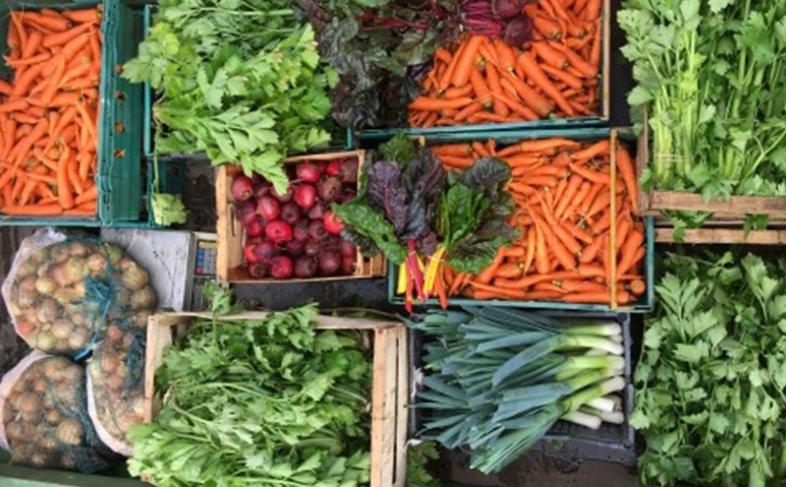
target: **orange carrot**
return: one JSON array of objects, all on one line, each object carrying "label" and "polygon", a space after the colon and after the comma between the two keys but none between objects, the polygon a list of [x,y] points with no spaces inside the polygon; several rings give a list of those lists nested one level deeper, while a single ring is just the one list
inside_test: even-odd
[{"label": "orange carrot", "polygon": [[88,9],[70,10],[62,11],[63,15],[75,23],[90,23],[97,24],[101,19],[101,11],[97,8],[86,8]]},{"label": "orange carrot", "polygon": [[5,113],[17,111],[23,111],[28,107],[28,103],[23,99],[15,99],[17,100],[10,101],[0,104],[0,113]]},{"label": "orange carrot", "polygon": [[502,82],[507,80],[513,87],[523,101],[542,117],[548,116],[554,109],[553,104],[539,93],[516,76],[515,74],[506,72],[503,77]]},{"label": "orange carrot", "polygon": [[461,54],[461,57],[458,61],[454,72],[452,73],[451,84],[458,87],[466,84],[469,80],[471,68],[475,65],[478,51],[480,45],[483,41],[485,37],[478,35],[471,35],[467,41],[467,46]]},{"label": "orange carrot", "polygon": [[624,146],[618,145],[616,152],[616,158],[617,168],[622,178],[632,206],[634,213],[638,213],[638,187],[636,178],[635,167],[630,155]]},{"label": "orange carrot", "polygon": [[586,6],[584,10],[584,14],[583,18],[590,21],[598,19],[600,17],[601,9],[601,0],[588,0]]},{"label": "orange carrot", "polygon": [[473,115],[477,113],[483,109],[483,104],[480,102],[473,102],[462,109],[455,115],[454,119],[457,121],[462,121],[466,120]]},{"label": "orange carrot", "polygon": [[561,27],[558,23],[543,16],[537,15],[530,18],[532,24],[536,31],[540,33],[547,39],[560,39],[563,34]]},{"label": "orange carrot", "polygon": [[557,197],[559,202],[554,212],[554,216],[556,219],[560,219],[564,212],[572,201],[583,181],[581,177],[574,174],[569,179],[564,193]]},{"label": "orange carrot", "polygon": [[595,78],[598,74],[599,66],[594,66],[570,48],[557,42],[550,41],[549,45],[562,53],[566,56],[571,66],[578,70],[584,77]]},{"label": "orange carrot", "polygon": [[588,160],[603,155],[608,155],[610,148],[610,139],[602,139],[581,150],[574,152],[570,157],[578,164],[582,164]]},{"label": "orange carrot", "polygon": [[[508,114],[509,112],[508,108],[521,117],[526,120],[536,120],[539,118],[538,114],[528,107],[510,98],[505,96],[499,92],[492,91],[491,94],[494,100],[494,111],[504,117],[501,113],[506,110]],[[498,109],[498,106],[504,107],[504,109]]]},{"label": "orange carrot", "polygon": [[571,171],[589,181],[604,184],[609,184],[609,179],[608,175],[597,172],[578,165],[570,162],[569,166]]},{"label": "orange carrot", "polygon": [[417,110],[436,111],[448,108],[462,108],[474,102],[471,98],[465,97],[454,99],[447,99],[431,98],[423,96],[419,96],[409,104],[408,108],[411,110]]},{"label": "orange carrot", "polygon": [[646,290],[646,286],[643,280],[639,279],[631,281],[628,287],[631,293],[638,296],[643,295]]},{"label": "orange carrot", "polygon": [[[600,66],[601,50],[601,29],[599,25],[596,25],[595,32],[593,36],[592,46],[590,51],[589,62],[592,66]],[[599,21],[596,23],[599,24]]]},{"label": "orange carrot", "polygon": [[606,303],[610,302],[610,294],[608,290],[604,291],[595,291],[580,293],[571,293],[563,295],[560,299],[565,302],[570,303]]},{"label": "orange carrot", "polygon": [[558,217],[562,220],[568,219],[572,217],[575,211],[591,190],[592,184],[588,182],[584,181],[576,192],[575,197],[569,202],[564,210]]},{"label": "orange carrot", "polygon": [[558,80],[575,89],[578,90],[582,88],[583,84],[581,80],[566,71],[559,69],[553,67],[546,64],[541,65],[541,67],[545,72]]},{"label": "orange carrot", "polygon": [[67,30],[70,26],[70,22],[66,18],[60,17],[54,17],[31,11],[26,11],[21,14],[23,19],[26,23],[39,27],[42,27],[51,31],[60,32]]},{"label": "orange carrot", "polygon": [[530,52],[524,52],[518,58],[518,64],[525,73],[527,78],[531,80],[548,96],[567,114],[571,116],[575,115],[574,110],[553,83],[538,66],[533,56]]},{"label": "orange carrot", "polygon": [[58,161],[57,180],[57,187],[58,199],[60,206],[64,209],[72,209],[75,204],[71,188],[70,187],[68,175],[68,165],[70,157],[70,150],[66,145]]},{"label": "orange carrot", "polygon": [[473,66],[470,69],[469,79],[474,91],[476,99],[482,103],[485,109],[488,109],[492,107],[492,102],[491,93],[480,72],[477,68]]},{"label": "orange carrot", "polygon": [[59,204],[47,204],[45,205],[37,204],[23,206],[7,205],[0,209],[1,212],[10,215],[48,216],[54,216],[62,213],[62,209]]},{"label": "orange carrot", "polygon": [[603,242],[602,238],[596,238],[593,242],[584,248],[579,259],[580,263],[587,264],[595,260],[599,252]]},{"label": "orange carrot", "polygon": [[[488,82],[489,89],[492,96],[495,95],[500,96],[502,93],[502,89],[499,74],[493,64],[487,64],[485,67],[485,71]],[[501,101],[495,96],[493,102],[493,108],[495,113],[502,116],[507,116],[509,113],[508,105]]]},{"label": "orange carrot", "polygon": [[537,56],[544,61],[547,65],[559,70],[566,68],[569,64],[567,57],[565,55],[549,46],[546,42],[533,42],[531,46]]},{"label": "orange carrot", "polygon": [[516,66],[516,58],[513,50],[506,42],[501,39],[494,39],[493,45],[498,57],[500,68],[504,71],[511,73],[513,72]]},{"label": "orange carrot", "polygon": [[468,96],[472,93],[473,87],[469,84],[462,87],[456,88],[455,87],[449,88],[444,92],[443,97],[449,99],[459,98]]},{"label": "orange carrot", "polygon": [[93,28],[93,25],[87,23],[83,23],[66,31],[55,34],[48,35],[43,41],[43,45],[48,48],[58,45],[63,45],[80,35],[88,31]]}]

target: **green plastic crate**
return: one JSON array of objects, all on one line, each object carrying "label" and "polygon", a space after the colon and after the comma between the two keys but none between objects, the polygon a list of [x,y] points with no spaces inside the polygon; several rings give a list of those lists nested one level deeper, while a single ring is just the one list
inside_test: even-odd
[{"label": "green plastic crate", "polygon": [[[46,217],[42,218],[7,216],[0,216],[0,225],[38,226],[42,225],[77,226],[147,226],[148,222],[143,216],[143,161],[141,135],[144,103],[142,88],[121,78],[122,64],[136,55],[138,44],[143,38],[143,13],[141,9],[134,9],[128,0],[5,0],[0,7],[0,51],[5,52],[7,48],[5,41],[12,10],[33,10],[47,7],[59,10],[93,7],[101,3],[104,10],[102,28],[104,41],[101,72],[98,131],[99,135],[97,152],[98,162],[97,186],[99,191],[97,218],[83,217]],[[6,76],[10,71],[0,59],[0,75]]]},{"label": "green plastic crate", "polygon": [[[645,242],[644,275],[647,287],[645,294],[636,302],[611,309],[608,305],[598,304],[566,303],[551,301],[482,300],[466,298],[449,298],[451,305],[482,305],[508,307],[601,312],[645,313],[652,310],[654,301],[654,264],[655,230],[653,217],[644,217],[645,229]],[[496,131],[486,132],[443,133],[433,134],[425,138],[427,145],[434,145],[467,141],[494,139],[502,146],[524,140],[554,137],[561,137],[578,140],[593,140],[609,137],[611,128],[595,128],[578,128],[562,130]],[[388,275],[388,298],[391,303],[400,305],[404,303],[403,297],[396,294],[398,271],[397,265],[390,263]],[[621,130],[618,138],[627,142],[634,142],[635,138],[630,131]],[[439,305],[437,298],[417,302],[427,305]],[[350,144],[359,144],[359,140],[350,140]]]}]

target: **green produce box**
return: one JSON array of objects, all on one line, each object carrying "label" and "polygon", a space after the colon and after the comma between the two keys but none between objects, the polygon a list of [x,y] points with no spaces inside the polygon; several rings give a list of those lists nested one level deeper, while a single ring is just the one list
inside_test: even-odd
[{"label": "green produce box", "polygon": [[[637,302],[619,306],[613,309],[607,304],[597,304],[566,303],[555,301],[481,300],[461,297],[449,298],[449,304],[463,306],[482,305],[576,311],[642,313],[651,311],[654,299],[654,258],[655,230],[653,217],[643,217],[645,229],[645,254],[643,262],[643,275],[647,289]],[[498,145],[506,145],[525,140],[559,137],[583,141],[592,141],[610,137],[612,132],[616,132],[619,139],[625,141],[629,150],[635,150],[635,137],[631,131],[605,128],[576,128],[578,129],[552,130],[507,131],[448,133],[433,134],[422,138],[427,145],[435,145],[460,142],[494,139]],[[388,298],[392,304],[404,304],[404,297],[396,292],[398,273],[397,265],[390,263],[388,275]],[[437,298],[423,301],[418,301],[414,304],[439,305]],[[349,140],[353,144],[358,144],[358,140]],[[360,145],[365,148],[366,144]],[[635,154],[631,154],[635,159]]]},{"label": "green produce box", "polygon": [[[6,40],[11,10],[36,9],[47,7],[59,10],[103,6],[102,32],[104,41],[101,71],[98,131],[98,171],[96,183],[99,191],[97,218],[81,217],[32,217],[0,216],[0,225],[112,226],[147,225],[147,221],[139,221],[143,214],[143,162],[141,137],[143,108],[143,92],[140,86],[131,84],[120,77],[123,63],[136,55],[138,43],[142,40],[143,19],[141,10],[131,8],[129,0],[5,0],[0,7],[0,51],[7,52]],[[5,78],[9,73],[8,67],[0,59],[0,76]]]},{"label": "green produce box", "polygon": [[[582,127],[595,127],[607,124],[609,119],[610,113],[611,27],[611,19],[612,15],[611,0],[602,0],[601,33],[601,58],[600,62],[598,114],[589,116],[581,116],[566,118],[550,118],[539,120],[504,123],[493,123],[447,126],[426,128],[407,128],[403,129],[408,135],[429,137],[433,135],[449,135],[467,132],[484,132],[500,130],[542,129],[561,130]],[[360,130],[354,135],[363,140],[385,140],[403,128],[375,128]]]}]

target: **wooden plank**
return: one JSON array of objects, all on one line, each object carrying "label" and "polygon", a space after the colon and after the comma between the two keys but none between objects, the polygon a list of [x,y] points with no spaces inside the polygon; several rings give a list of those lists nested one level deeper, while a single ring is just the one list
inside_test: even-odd
[{"label": "wooden plank", "polygon": [[616,206],[617,196],[616,186],[617,182],[616,158],[617,138],[617,130],[613,128],[610,132],[610,189],[610,216],[609,239],[609,249],[608,247],[610,265],[608,286],[610,291],[610,301],[609,305],[611,309],[616,309],[618,305],[617,298],[617,274],[616,270],[617,266],[617,210]]},{"label": "wooden plank", "polygon": [[404,487],[406,482],[407,441],[409,434],[408,427],[409,423],[408,419],[409,377],[408,330],[405,326],[398,326],[397,331],[397,365],[398,369],[396,381],[397,385],[396,394],[396,434],[394,487]]},{"label": "wooden plank", "polygon": [[772,230],[750,231],[746,236],[745,231],[741,229],[721,228],[710,228],[688,229],[684,231],[684,239],[678,242],[674,239],[673,228],[656,228],[656,242],[665,243],[691,243],[714,244],[739,244],[762,245],[782,245],[786,244],[786,230]]},{"label": "wooden plank", "polygon": [[396,401],[397,342],[395,329],[380,329],[375,334],[375,339],[373,363],[371,449],[371,487],[389,487],[393,485],[395,451]]},{"label": "wooden plank", "polygon": [[[239,166],[223,165],[216,169],[217,247],[217,256],[216,260],[217,276],[218,281],[245,284],[276,284],[322,282],[379,277],[386,275],[387,268],[383,255],[369,259],[364,257],[358,248],[354,275],[350,275],[279,280],[270,278],[258,279],[251,276],[243,264],[244,260],[242,248],[244,231],[235,211],[235,207],[231,200],[230,188],[233,177],[240,172]],[[353,150],[298,156],[286,159],[286,164],[291,164],[306,160],[318,161],[352,157],[357,158],[360,169],[365,164],[366,150]]]}]

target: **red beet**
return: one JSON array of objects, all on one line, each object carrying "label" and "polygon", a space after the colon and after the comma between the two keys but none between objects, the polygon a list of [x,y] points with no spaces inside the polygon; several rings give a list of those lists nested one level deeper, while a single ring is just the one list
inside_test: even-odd
[{"label": "red beet", "polygon": [[281,212],[281,208],[279,202],[273,197],[269,195],[265,195],[258,199],[256,211],[260,215],[267,221],[271,221],[277,219]]},{"label": "red beet", "polygon": [[276,244],[292,239],[292,229],[290,225],[282,220],[276,220],[267,224],[265,228],[265,236]]},{"label": "red beet", "polygon": [[259,199],[264,196],[270,194],[272,189],[272,184],[266,181],[259,182],[254,182],[254,198]]},{"label": "red beet", "polygon": [[320,251],[321,247],[320,242],[315,240],[311,239],[305,242],[304,249],[304,253],[308,256],[316,256]]},{"label": "red beet", "polygon": [[332,250],[322,250],[318,256],[320,272],[324,275],[333,275],[341,268],[342,262],[340,254],[336,251]]},{"label": "red beet", "polygon": [[246,226],[246,235],[249,237],[257,237],[262,235],[264,231],[264,222],[259,218],[250,221]]},{"label": "red beet", "polygon": [[312,277],[316,275],[318,271],[318,265],[316,261],[313,257],[305,256],[301,256],[295,261],[294,268],[294,273],[296,277],[301,278],[308,278]]},{"label": "red beet", "polygon": [[262,278],[266,277],[268,270],[268,264],[263,262],[259,262],[253,264],[248,267],[249,274],[255,278]]},{"label": "red beet", "polygon": [[293,228],[293,238],[297,240],[304,241],[309,238],[309,221],[305,219],[301,219],[294,223]]},{"label": "red beet", "polygon": [[343,229],[344,224],[340,217],[333,212],[329,211],[324,214],[323,221],[325,228],[329,233],[334,234],[340,234]]},{"label": "red beet", "polygon": [[350,275],[354,273],[356,265],[356,259],[354,256],[350,258],[346,257],[342,257],[342,274],[346,275]]},{"label": "red beet", "polygon": [[273,187],[272,191],[272,195],[281,203],[285,203],[291,200],[293,195],[292,187],[290,185],[284,194],[279,194]]},{"label": "red beet", "polygon": [[319,197],[323,203],[331,203],[337,200],[341,194],[342,188],[341,182],[339,178],[334,176],[321,177],[317,187]]},{"label": "red beet", "polygon": [[317,164],[318,172],[319,170],[320,175],[324,173],[326,169],[327,163],[328,162],[323,161],[319,161],[315,164]]},{"label": "red beet", "polygon": [[296,204],[292,202],[288,202],[281,207],[280,218],[284,221],[292,225],[296,222],[301,218],[301,213],[299,208]]},{"label": "red beet", "polygon": [[312,239],[316,240],[320,240],[324,239],[327,235],[327,231],[325,228],[324,223],[320,220],[312,220],[309,225],[309,235]]},{"label": "red beet", "polygon": [[339,176],[342,171],[342,160],[337,159],[329,162],[326,167],[325,172],[330,176]]},{"label": "red beet", "polygon": [[256,211],[256,206],[253,201],[249,200],[249,201],[242,202],[236,204],[236,210],[237,216],[240,221],[243,225],[248,225],[249,223],[257,218]]},{"label": "red beet", "polygon": [[357,182],[358,170],[359,165],[357,159],[346,159],[342,165],[340,174],[342,179],[344,183],[351,183],[353,184]]},{"label": "red beet", "polygon": [[276,247],[271,241],[267,240],[263,240],[254,246],[254,253],[257,258],[257,261],[262,262],[268,261],[272,258],[276,251]]},{"label": "red beet", "polygon": [[317,191],[313,185],[309,184],[301,184],[296,187],[294,193],[294,200],[297,205],[305,210],[310,209],[316,202]]},{"label": "red beet", "polygon": [[307,215],[309,219],[314,220],[321,220],[324,215],[324,209],[320,203],[316,204],[309,210]]},{"label": "red beet", "polygon": [[244,175],[240,174],[233,179],[231,187],[231,192],[234,200],[239,202],[249,200],[253,194],[253,186],[250,178],[249,178]]},{"label": "red beet", "polygon": [[304,241],[294,239],[286,241],[286,249],[288,253],[292,256],[298,256],[303,254],[305,245]]},{"label": "red beet", "polygon": [[296,178],[304,182],[311,183],[316,183],[319,179],[320,175],[320,171],[317,165],[310,161],[306,161],[297,165],[296,172]]},{"label": "red beet", "polygon": [[244,246],[243,251],[244,257],[247,264],[252,264],[260,261],[255,252],[256,245],[248,243]]},{"label": "red beet", "polygon": [[279,279],[285,279],[291,277],[293,273],[293,262],[291,258],[287,256],[277,256],[272,259],[270,272],[272,277]]},{"label": "red beet", "polygon": [[347,240],[342,239],[340,243],[340,252],[343,258],[355,258],[357,254],[357,249],[355,245],[351,242]]}]

